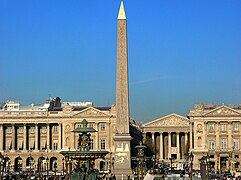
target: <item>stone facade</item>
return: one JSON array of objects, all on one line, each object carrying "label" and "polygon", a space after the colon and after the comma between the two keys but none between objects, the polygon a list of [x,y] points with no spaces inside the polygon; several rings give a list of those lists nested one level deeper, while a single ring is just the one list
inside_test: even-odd
[{"label": "stone facade", "polygon": [[178,169],[182,169],[185,162],[186,162],[185,157],[185,153],[189,151],[190,130],[189,125],[189,119],[179,115],[175,114],[172,114],[165,116],[144,124],[143,129],[144,143],[149,146],[150,150],[151,148],[156,158],[160,162],[171,163],[170,157],[173,163],[173,167],[177,167]]},{"label": "stone facade", "polygon": [[241,157],[240,149],[241,137],[240,139],[241,131],[241,106],[236,107],[233,105],[225,106],[227,105],[221,105],[223,106],[209,104],[209,105],[200,104],[196,104],[194,109],[190,111],[189,115],[190,123],[190,129],[192,136],[190,143],[191,150],[194,155],[194,169],[199,169],[199,166],[201,157],[209,155],[210,159],[209,168],[216,171],[224,171],[229,170],[234,171],[240,167],[240,155]]},{"label": "stone facade", "polygon": [[193,168],[199,170],[202,157],[209,157],[205,160],[208,165],[208,169],[216,172],[225,171],[231,171],[233,172],[240,168],[241,154],[240,148],[241,138],[241,105],[237,106],[231,105],[227,106],[225,105],[199,104],[195,104],[194,110],[191,109],[187,118],[175,114],[171,114],[149,122],[143,125],[143,130],[144,142],[152,149],[156,159],[162,162],[169,163],[171,157],[177,169],[182,169],[182,166],[188,161],[185,157],[185,153],[190,152],[194,155]]},{"label": "stone facade", "polygon": [[[0,111],[0,151],[5,159],[5,168],[11,169],[17,171],[20,166],[24,170],[27,168],[33,168],[37,169],[40,165],[43,171],[46,170],[48,163],[48,169],[54,170],[54,164],[57,163],[57,170],[63,170],[65,162],[62,155],[59,152],[63,150],[73,150],[77,149],[77,145],[78,134],[71,132],[82,124],[79,123],[84,119],[88,120],[90,126],[91,126],[99,132],[92,133],[91,138],[92,138],[91,145],[93,150],[103,149],[110,152],[104,160],[98,160],[95,162],[96,168],[103,170],[109,170],[114,168],[114,143],[113,138],[116,132],[116,109],[114,105],[109,107],[79,106],[72,106],[63,102],[62,106],[61,103],[50,102],[44,105],[32,105],[24,107],[20,106],[17,102],[19,106],[14,109],[8,108],[13,106],[8,103],[8,107],[5,104]],[[134,135],[134,139],[141,139],[141,136],[137,138],[136,134],[141,135],[140,131],[133,121],[131,121],[130,125]]]}]

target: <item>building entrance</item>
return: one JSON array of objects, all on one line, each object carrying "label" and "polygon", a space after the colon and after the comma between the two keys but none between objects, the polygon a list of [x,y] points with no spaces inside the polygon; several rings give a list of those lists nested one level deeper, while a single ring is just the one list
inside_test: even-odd
[{"label": "building entrance", "polygon": [[226,157],[220,157],[220,168],[222,171],[227,170],[227,162],[228,158]]}]

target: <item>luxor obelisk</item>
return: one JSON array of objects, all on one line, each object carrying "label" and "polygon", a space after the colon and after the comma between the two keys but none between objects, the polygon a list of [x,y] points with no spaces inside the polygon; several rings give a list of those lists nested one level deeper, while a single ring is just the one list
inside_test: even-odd
[{"label": "luxor obelisk", "polygon": [[121,2],[118,17],[118,30],[117,49],[116,82],[116,131],[117,131],[114,137],[115,147],[115,157],[114,172],[118,180],[119,179],[127,179],[127,175],[131,175],[131,167],[130,144],[131,138],[129,130],[129,110],[128,77],[128,64],[127,41],[127,35],[126,20],[126,16],[123,2]]}]

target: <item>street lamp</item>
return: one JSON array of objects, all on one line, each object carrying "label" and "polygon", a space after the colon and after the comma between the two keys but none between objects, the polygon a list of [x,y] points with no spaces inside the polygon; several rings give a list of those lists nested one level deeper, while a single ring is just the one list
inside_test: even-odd
[{"label": "street lamp", "polygon": [[54,162],[55,175],[55,179],[56,178],[56,174],[57,162]]},{"label": "street lamp", "polygon": [[33,163],[32,165],[33,161],[31,154],[30,153],[29,160],[30,171],[29,175],[30,175],[29,179],[31,178],[32,168]]},{"label": "street lamp", "polygon": [[47,164],[47,180],[48,178],[48,164],[49,158],[48,157],[46,158]]},{"label": "street lamp", "polygon": [[38,171],[40,179],[42,179],[41,169],[42,161],[41,156],[38,160]]},{"label": "street lamp", "polygon": [[65,162],[66,168],[65,167],[66,172],[66,174],[65,172],[67,180],[69,179],[68,168],[69,160],[69,156],[66,156],[65,158],[66,164]]},{"label": "street lamp", "polygon": [[188,161],[189,158],[190,162],[190,170],[189,172],[190,180],[194,179],[193,178],[193,174],[192,176],[193,172],[193,160],[194,156],[192,152],[188,152],[184,154],[186,155],[185,156]]},{"label": "street lamp", "polygon": [[18,176],[20,176],[20,169],[21,171],[20,166],[20,155],[18,153],[17,164],[17,170],[19,174]]},{"label": "street lamp", "polygon": [[219,159],[220,153],[220,149],[218,149],[216,150],[216,154],[217,168],[217,174],[220,174],[219,165]]},{"label": "street lamp", "polygon": [[62,161],[63,174],[62,174],[64,177],[64,162],[65,158],[63,156]]},{"label": "street lamp", "polygon": [[171,161],[171,174],[172,172],[172,168],[173,158],[172,157],[168,159]]},{"label": "street lamp", "polygon": [[209,179],[210,163],[210,157],[208,153],[207,152],[206,160],[207,174],[207,179]]},{"label": "street lamp", "polygon": [[17,162],[17,171],[20,172],[20,155],[18,153]]},{"label": "street lamp", "polygon": [[115,159],[116,158],[112,157],[112,168],[114,171],[114,163]]},{"label": "street lamp", "polygon": [[1,153],[0,151],[0,179],[2,179],[2,168],[3,162],[2,162],[4,157]]},{"label": "street lamp", "polygon": [[229,150],[229,169],[228,169],[230,173],[231,169],[231,164],[232,156],[234,149],[234,148],[233,146],[231,150]]},{"label": "street lamp", "polygon": [[8,163],[8,170],[7,171],[9,175],[11,164],[11,160],[9,160]]}]

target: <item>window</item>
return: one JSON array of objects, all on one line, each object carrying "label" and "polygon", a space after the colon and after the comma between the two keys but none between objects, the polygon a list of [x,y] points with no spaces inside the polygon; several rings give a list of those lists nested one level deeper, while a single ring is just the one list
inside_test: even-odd
[{"label": "window", "polygon": [[234,122],[236,123],[233,123],[233,129],[234,131],[238,131],[239,129],[238,124],[239,126],[238,122]]},{"label": "window", "polygon": [[105,140],[103,138],[101,141],[101,148],[102,150],[105,149]]},{"label": "window", "polygon": [[18,143],[18,150],[23,150],[23,140],[19,140]]},{"label": "window", "polygon": [[7,129],[7,133],[12,133],[12,126],[8,126]]},{"label": "window", "polygon": [[93,139],[90,139],[89,144],[91,150],[95,149],[94,148]]},{"label": "window", "polygon": [[41,129],[42,133],[46,133],[47,129],[46,126],[42,126]]},{"label": "window", "polygon": [[239,139],[233,139],[233,145],[234,149],[239,149]]},{"label": "window", "polygon": [[89,127],[93,128],[93,124],[89,124]]},{"label": "window", "polygon": [[42,140],[41,145],[41,149],[44,150],[46,149],[46,140]]},{"label": "window", "polygon": [[30,126],[30,133],[34,133],[35,131],[35,127],[34,126]]},{"label": "window", "polygon": [[100,127],[101,131],[105,131],[105,124],[101,123],[103,124],[100,124]]},{"label": "window", "polygon": [[226,149],[227,147],[227,139],[221,139],[221,147],[222,149]]},{"label": "window", "polygon": [[222,123],[221,126],[221,131],[226,132],[226,123]]},{"label": "window", "polygon": [[35,142],[32,138],[32,140],[30,140],[30,145],[29,143],[30,150],[34,150],[35,148]]},{"label": "window", "polygon": [[58,140],[54,140],[53,145],[53,149],[56,150],[58,149]]},{"label": "window", "polygon": [[215,124],[213,123],[211,124],[209,124],[209,131],[212,132],[213,132],[215,128]]},{"label": "window", "polygon": [[215,147],[215,143],[214,139],[210,139],[209,142],[209,149],[214,149]]},{"label": "window", "polygon": [[53,130],[55,133],[58,132],[58,127],[59,126],[55,125],[53,126]]},{"label": "window", "polygon": [[19,133],[23,133],[24,131],[24,130],[23,126],[20,126],[19,129]]}]

